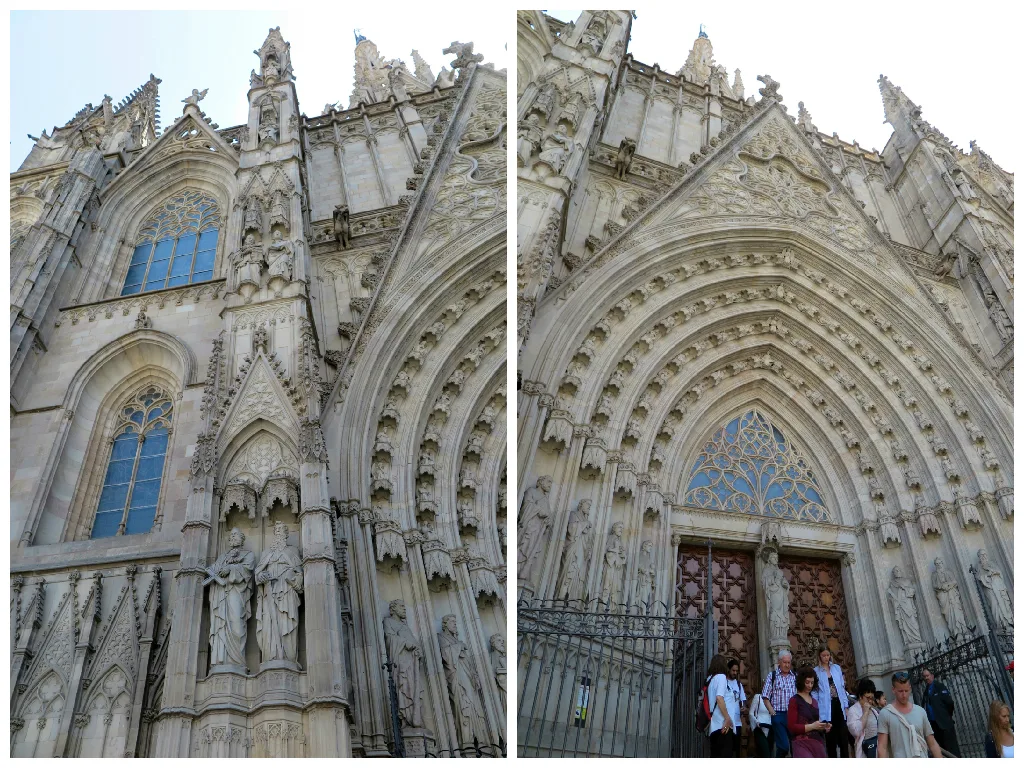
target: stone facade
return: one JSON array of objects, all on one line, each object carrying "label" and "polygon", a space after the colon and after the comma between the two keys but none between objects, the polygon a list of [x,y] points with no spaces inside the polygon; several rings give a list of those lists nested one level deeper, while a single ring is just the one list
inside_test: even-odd
[{"label": "stone facade", "polygon": [[[969,570],[983,548],[1010,588],[1013,570],[1013,178],[975,143],[964,153],[922,118],[922,110],[883,75],[879,80],[884,114],[894,133],[882,151],[866,149],[817,130],[804,103],[790,116],[776,81],[762,74],[757,94],[715,62],[711,42],[702,32],[676,74],[634,60],[627,50],[633,16],[625,11],[584,11],[575,22],[564,23],[536,11],[518,13],[518,410],[519,596],[534,599],[606,600],[609,605],[674,604],[679,543],[757,551],[757,635],[762,671],[786,644],[790,594],[775,559],[781,554],[840,559],[858,674],[880,678],[964,625],[985,626],[979,594]],[[738,431],[761,446],[793,483],[760,496],[714,461],[734,461],[726,446]]]},{"label": "stone facade", "polygon": [[[452,71],[435,76],[415,51],[413,68],[381,57],[372,41],[357,36],[353,100],[313,117],[300,114],[288,43],[272,28],[249,80],[247,124],[221,129],[202,112],[203,91],[194,90],[173,125],[160,132],[156,77],[116,105],[108,97],[41,137],[11,180],[11,392],[12,756],[329,757],[438,753],[463,748],[468,735],[487,745],[505,739],[504,663],[505,591],[505,79],[466,44],[451,44]],[[174,261],[160,263],[161,243],[175,243]]]}]

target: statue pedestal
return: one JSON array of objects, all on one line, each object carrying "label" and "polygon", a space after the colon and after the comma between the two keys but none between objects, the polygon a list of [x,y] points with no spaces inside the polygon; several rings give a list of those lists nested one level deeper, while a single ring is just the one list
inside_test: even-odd
[{"label": "statue pedestal", "polygon": [[435,745],[432,732],[428,729],[424,728],[413,728],[403,727],[402,730],[406,758],[417,757],[425,757],[428,752],[433,752]]},{"label": "statue pedestal", "polygon": [[260,669],[261,672],[269,670],[284,670],[301,671],[301,668],[297,662],[281,659],[277,660],[272,660],[261,662]]},{"label": "statue pedestal", "polygon": [[243,666],[231,664],[217,664],[211,666],[209,676],[222,673],[230,673],[245,676],[247,675],[247,668]]}]

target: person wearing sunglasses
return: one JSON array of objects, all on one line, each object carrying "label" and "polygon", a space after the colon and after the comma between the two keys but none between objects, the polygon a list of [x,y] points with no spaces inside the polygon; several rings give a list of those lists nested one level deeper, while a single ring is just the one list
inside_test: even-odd
[{"label": "person wearing sunglasses", "polygon": [[895,757],[900,758],[926,758],[930,753],[933,758],[943,758],[941,749],[935,738],[925,710],[911,700],[911,686],[908,672],[897,672],[892,677],[892,688],[895,700],[882,709],[878,718],[878,745],[877,754],[879,758]]}]

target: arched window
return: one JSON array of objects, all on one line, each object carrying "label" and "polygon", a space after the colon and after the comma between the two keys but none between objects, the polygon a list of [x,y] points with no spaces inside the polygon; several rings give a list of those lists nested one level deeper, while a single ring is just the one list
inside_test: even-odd
[{"label": "arched window", "polygon": [[121,294],[125,295],[212,280],[220,219],[219,207],[213,198],[203,192],[188,191],[168,199],[140,229]]},{"label": "arched window", "polygon": [[752,410],[719,429],[701,451],[692,470],[683,504],[714,510],[731,511],[782,518],[826,522],[831,520],[816,482],[800,454],[777,427],[759,411]]},{"label": "arched window", "polygon": [[91,534],[93,538],[149,532],[154,523],[168,444],[172,405],[171,399],[155,386],[147,386],[142,389],[122,408],[114,434],[113,446]]}]

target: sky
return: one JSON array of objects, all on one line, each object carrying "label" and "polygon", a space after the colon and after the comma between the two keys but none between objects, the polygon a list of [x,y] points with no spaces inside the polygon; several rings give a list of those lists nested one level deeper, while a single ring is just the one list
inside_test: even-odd
[{"label": "sky", "polygon": [[182,101],[194,88],[210,90],[199,106],[221,129],[245,122],[250,71],[259,64],[253,51],[262,45],[270,28],[280,26],[284,39],[290,43],[300,109],[308,115],[319,115],[325,103],[341,101],[347,107],[352,88],[355,39],[352,28],[360,28],[386,59],[402,58],[412,71],[411,49],[416,48],[436,74],[455,57],[440,52],[453,41],[475,42],[475,50],[498,69],[508,67],[507,35],[514,30],[514,12],[506,11],[509,23],[505,26],[464,13],[437,13],[431,5],[411,6],[408,11],[390,4],[336,4],[302,12],[271,11],[91,12],[12,12],[10,16],[11,42],[11,169],[17,169],[33,145],[27,137],[66,124],[87,102],[99,107],[105,93],[112,97],[115,105],[153,74],[160,78],[161,128],[171,125],[182,113]]},{"label": "sky", "polygon": [[[1016,115],[1014,83],[1019,81],[1021,36],[1014,3],[974,2],[965,4],[862,1],[847,4],[759,3],[732,0],[723,3],[663,5],[656,10],[638,9],[628,49],[636,60],[674,73],[682,67],[702,24],[712,43],[716,62],[732,72],[741,68],[746,96],[757,95],[757,75],[767,73],[782,84],[780,90],[790,114],[796,116],[798,102],[803,100],[818,130],[881,151],[892,132],[885,120],[877,80],[882,72],[922,109],[924,118],[966,152],[973,138],[1005,171],[1016,171],[1020,128]],[[576,20],[580,12],[551,10],[550,14],[562,20]]]}]

